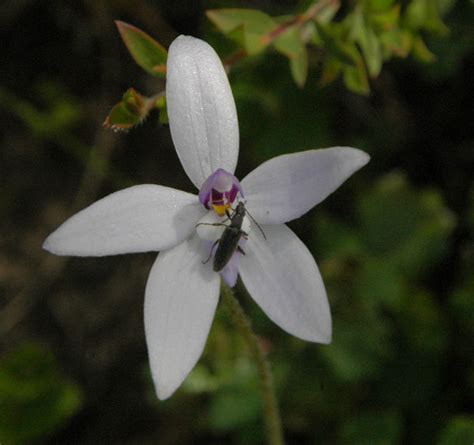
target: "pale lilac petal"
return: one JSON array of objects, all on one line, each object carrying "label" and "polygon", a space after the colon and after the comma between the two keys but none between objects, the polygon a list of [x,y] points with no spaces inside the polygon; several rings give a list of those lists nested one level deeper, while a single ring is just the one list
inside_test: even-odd
[{"label": "pale lilac petal", "polygon": [[197,222],[206,212],[195,195],[158,185],[138,185],[114,193],[98,201],[74,215],[65,222],[45,240],[43,247],[52,253],[59,255],[90,256],[101,256],[136,252],[157,251],[173,247],[191,234]]},{"label": "pale lilac petal", "polygon": [[245,247],[246,255],[241,257],[239,271],[244,284],[250,294],[268,316],[272,320],[283,329],[293,335],[302,339],[322,343],[329,343],[331,339],[332,328],[330,311],[324,285],[316,264],[310,252],[291,230],[286,225],[264,225],[263,227],[267,240],[258,232],[253,230]]},{"label": "pale lilac petal", "polygon": [[239,269],[241,258],[243,254],[242,252],[245,252],[246,240],[245,238],[241,238],[239,245],[240,251],[238,250],[234,253],[228,264],[220,271],[220,273],[223,279],[232,289],[236,284],[239,273]]},{"label": "pale lilac petal", "polygon": [[167,66],[167,76],[166,95],[171,135],[179,157],[186,172],[193,183],[199,189],[207,178],[218,168],[222,168],[229,172],[234,173],[238,157],[239,135],[236,109],[231,89],[225,71],[217,54],[206,42],[189,36],[180,36],[170,45]]},{"label": "pale lilac petal", "polygon": [[228,264],[220,271],[221,276],[223,279],[231,288],[235,286],[239,273],[239,268],[240,258],[241,254],[239,252],[235,252]]},{"label": "pale lilac petal", "polygon": [[254,218],[261,224],[281,224],[297,218],[304,214],[334,191],[349,177],[368,162],[370,158],[367,154],[360,150],[348,147],[335,147],[327,149],[312,150],[280,156],[266,161],[244,178],[241,182],[246,198],[246,207]]},{"label": "pale lilac petal", "polygon": [[184,380],[202,354],[214,315],[219,295],[220,278],[209,265],[202,264],[202,259],[205,255],[202,242],[196,236],[167,251],[161,252],[153,266],[146,286],[144,311],[145,331],[151,370],[158,397],[163,400],[171,396]]}]

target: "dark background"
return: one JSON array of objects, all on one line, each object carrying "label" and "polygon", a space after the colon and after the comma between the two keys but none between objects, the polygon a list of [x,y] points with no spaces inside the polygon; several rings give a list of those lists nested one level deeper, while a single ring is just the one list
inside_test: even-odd
[{"label": "dark background", "polygon": [[[223,305],[219,306],[203,358],[174,397],[162,403],[156,399],[148,368],[142,321],[143,290],[155,253],[101,258],[57,258],[40,249],[44,238],[75,211],[112,192],[132,184],[155,183],[195,192],[176,156],[167,126],[159,124],[157,113],[129,133],[115,133],[102,127],[103,119],[129,86],[149,95],[164,89],[164,82],[148,76],[130,59],[112,20],[121,19],[147,31],[166,47],[180,32],[203,38],[223,49],[224,39],[206,19],[204,11],[225,4],[207,1],[66,1],[10,0],[0,6],[1,57],[0,114],[2,125],[0,164],[0,438],[1,444],[176,444],[263,443],[260,399],[254,366]],[[235,65],[229,75],[237,103],[241,135],[241,148],[237,176],[241,178],[266,159],[287,152],[345,144],[367,150],[373,160],[323,203],[290,226],[308,245],[319,265],[328,290],[334,321],[334,342],[326,347],[292,338],[270,322],[239,286],[239,295],[272,361],[288,444],[470,444],[474,439],[474,295],[472,229],[474,224],[472,107],[474,64],[473,51],[472,2],[459,0],[444,19],[451,32],[447,37],[427,36],[427,44],[438,60],[428,66],[407,58],[386,63],[367,97],[349,92],[340,81],[322,89],[318,83],[318,66],[312,66],[305,89],[299,89],[292,80],[284,57],[271,52]],[[226,2],[228,6],[257,8],[275,16],[294,12],[298,3],[289,1]]]}]

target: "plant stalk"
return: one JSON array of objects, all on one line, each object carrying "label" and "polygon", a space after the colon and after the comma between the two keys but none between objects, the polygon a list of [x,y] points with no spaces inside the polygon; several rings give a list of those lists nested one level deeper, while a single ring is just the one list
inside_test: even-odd
[{"label": "plant stalk", "polygon": [[264,418],[268,441],[268,445],[284,445],[284,441],[282,427],[270,364],[251,326],[251,323],[230,287],[222,282],[221,290],[221,294],[231,314],[233,321],[244,338],[251,353],[257,365],[262,396],[264,404]]}]

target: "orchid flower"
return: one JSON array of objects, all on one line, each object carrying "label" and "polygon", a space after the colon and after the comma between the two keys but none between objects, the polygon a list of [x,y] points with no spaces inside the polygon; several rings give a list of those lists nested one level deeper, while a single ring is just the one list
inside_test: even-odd
[{"label": "orchid flower", "polygon": [[[323,200],[351,175],[368,162],[369,156],[358,149],[342,147],[306,151],[277,157],[265,162],[239,182],[234,174],[238,156],[239,136],[236,108],[229,83],[221,62],[214,50],[205,41],[181,35],[170,45],[167,69],[166,95],[171,134],[179,158],[187,174],[199,191],[197,195],[158,185],[137,185],[109,195],[71,217],[46,239],[43,248],[57,255],[101,256],[137,252],[160,251],[149,275],[145,293],[144,316],[146,338],[152,375],[159,399],[166,399],[177,389],[192,369],[202,353],[218,302],[221,276],[232,287],[239,274],[249,293],[270,319],[290,334],[308,341],[329,343],[331,339],[331,317],[325,288],[318,268],[310,252],[285,223],[299,217]],[[207,258],[212,256],[223,232],[229,226],[229,219],[239,202],[244,202],[246,211],[255,221],[244,218],[240,243],[226,266],[217,273]]]}]

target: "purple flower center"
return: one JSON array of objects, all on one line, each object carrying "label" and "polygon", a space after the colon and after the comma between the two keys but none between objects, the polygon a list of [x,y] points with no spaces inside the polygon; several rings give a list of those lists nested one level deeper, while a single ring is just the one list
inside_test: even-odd
[{"label": "purple flower center", "polygon": [[199,195],[200,202],[209,210],[213,210],[220,216],[225,215],[226,210],[231,207],[239,194],[243,199],[243,192],[240,184],[237,178],[232,174],[224,170],[219,168],[207,178],[201,188]]}]

